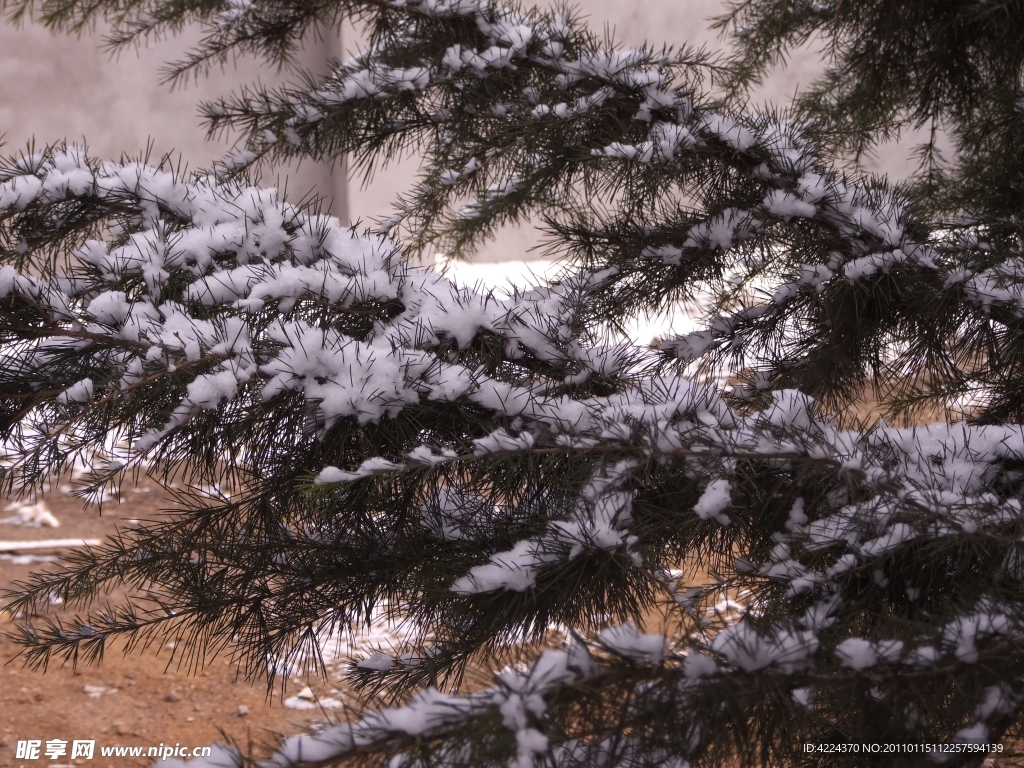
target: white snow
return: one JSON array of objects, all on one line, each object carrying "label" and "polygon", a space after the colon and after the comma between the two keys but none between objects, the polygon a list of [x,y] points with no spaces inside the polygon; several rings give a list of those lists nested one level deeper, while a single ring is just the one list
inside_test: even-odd
[{"label": "white snow", "polygon": [[779,666],[784,672],[792,672],[804,667],[819,647],[819,641],[813,632],[784,627],[778,627],[770,633],[760,633],[747,621],[741,621],[720,631],[711,643],[711,649],[725,657],[729,663],[747,672],[751,672],[775,665]]},{"label": "white snow", "polygon": [[362,669],[368,669],[380,672],[386,672],[391,669],[395,662],[392,657],[380,651],[376,651],[370,656],[359,661],[356,666]]},{"label": "white snow", "polygon": [[727,525],[731,522],[729,518],[723,511],[731,505],[731,494],[732,486],[729,480],[721,478],[715,480],[708,484],[694,508],[694,512],[703,520],[713,519],[721,525]]},{"label": "white snow", "polygon": [[650,664],[656,664],[662,660],[665,647],[665,637],[661,634],[640,634],[629,622],[621,625],[608,628],[600,632],[599,637],[602,644],[616,653],[639,663]]},{"label": "white snow", "polygon": [[861,671],[875,665],[880,658],[875,644],[862,638],[848,638],[838,645],[836,649],[836,654],[842,664],[857,671]]},{"label": "white snow", "polygon": [[43,500],[30,505],[17,502],[13,502],[5,507],[3,511],[14,511],[14,515],[0,519],[0,524],[7,524],[31,527],[60,527],[60,523]]},{"label": "white snow", "polygon": [[101,545],[101,539],[79,539],[69,538],[67,539],[49,539],[25,541],[0,541],[0,552],[19,552],[27,550],[57,550],[81,547],[95,547]]}]

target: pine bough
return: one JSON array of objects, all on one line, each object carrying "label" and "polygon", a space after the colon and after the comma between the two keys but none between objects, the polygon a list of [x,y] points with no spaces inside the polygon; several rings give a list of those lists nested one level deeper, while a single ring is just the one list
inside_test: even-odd
[{"label": "pine bough", "polygon": [[[864,756],[802,754],[804,742],[949,743],[957,750],[900,757],[955,765],[979,761],[978,746],[1016,735],[1024,687],[1024,524],[1021,506],[1024,429],[1012,423],[1019,375],[992,362],[1021,342],[1020,244],[989,238],[987,221],[933,227],[896,192],[835,173],[799,127],[776,116],[734,117],[696,91],[705,58],[617,50],[595,40],[566,11],[539,13],[478,2],[346,3],[333,10],[377,20],[368,51],[305,90],[253,93],[206,107],[212,129],[243,127],[249,144],[212,173],[185,178],[163,167],[95,161],[73,146],[8,160],[0,172],[0,325],[5,363],[0,373],[8,489],[27,492],[80,461],[92,471],[84,493],[98,499],[134,470],[188,480],[180,513],[72,557],[58,574],[34,574],[9,603],[30,618],[55,594],[74,606],[119,583],[148,596],[71,619],[26,621],[19,633],[30,663],[98,658],[113,638],[175,637],[188,665],[226,648],[252,679],[316,656],[327,636],[363,627],[382,609],[411,628],[406,648],[382,649],[351,667],[351,686],[383,704],[315,734],[287,738],[262,765],[648,766],[863,763]],[[285,154],[372,159],[408,145],[426,148],[426,173],[396,218],[364,233],[245,181],[248,168]],[[558,279],[505,296],[461,286],[416,265],[410,255],[438,243],[458,254],[508,220],[539,216],[568,258]],[[217,10],[135,2],[110,7],[130,41],[194,13],[215,25],[192,66],[233,49],[278,50],[257,35],[288,10],[299,32],[310,9],[237,1]],[[828,415],[874,374],[979,415],[973,422],[850,430]],[[719,298],[703,330],[647,348],[608,341],[600,329],[705,290]],[[200,765],[239,766],[251,758],[227,747]],[[475,671],[496,658],[510,663],[485,681]],[[69,18],[88,10],[64,1],[50,9]],[[932,365],[913,370],[927,336]],[[730,362],[739,378],[726,387],[719,376]]]}]

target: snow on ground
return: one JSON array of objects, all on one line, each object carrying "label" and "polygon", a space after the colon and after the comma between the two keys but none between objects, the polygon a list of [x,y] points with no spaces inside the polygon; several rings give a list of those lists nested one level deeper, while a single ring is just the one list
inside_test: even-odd
[{"label": "snow on ground", "polygon": [[[494,289],[505,298],[511,295],[510,286],[523,287],[551,279],[562,269],[559,263],[548,260],[515,260],[481,263],[457,261],[438,253],[435,263],[435,271],[442,272],[457,285],[466,287],[481,286]],[[642,345],[648,344],[655,338],[689,333],[698,329],[699,324],[694,316],[681,307],[673,307],[670,311],[649,317],[637,317],[625,326],[624,338],[629,338]]]},{"label": "snow on ground", "polygon": [[58,550],[79,547],[93,547],[98,546],[102,543],[100,539],[96,538],[83,539],[79,538],[69,538],[67,539],[52,539],[25,541],[16,541],[0,540],[0,552],[18,552],[31,549]]},{"label": "snow on ground", "polygon": [[[384,657],[401,656],[418,634],[413,625],[387,620],[388,605],[382,604],[375,610],[368,627],[359,628],[356,632],[338,631],[320,637],[320,657],[327,670],[329,679],[339,679],[347,672],[349,665],[369,659],[376,663]],[[289,659],[275,659],[270,665],[277,673],[291,677],[294,684],[305,684],[299,676],[309,660],[307,654],[295,654]],[[331,708],[342,704],[328,706],[323,698],[317,701],[306,696],[307,689],[284,701],[286,706],[297,709],[309,709],[315,707]]]},{"label": "snow on ground", "polygon": [[339,709],[345,706],[343,702],[338,699],[330,697],[324,698],[318,698],[308,686],[296,695],[285,699],[283,703],[285,707],[302,710],[317,709]]},{"label": "snow on ground", "polygon": [[55,528],[60,526],[60,522],[49,509],[43,500],[30,505],[16,501],[4,507],[3,511],[15,513],[11,516],[0,518],[0,524],[17,525],[29,527],[50,527]]}]

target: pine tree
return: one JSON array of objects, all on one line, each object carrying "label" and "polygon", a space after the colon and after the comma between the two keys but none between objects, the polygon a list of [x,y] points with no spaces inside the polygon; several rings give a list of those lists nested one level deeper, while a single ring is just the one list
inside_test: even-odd
[{"label": "pine tree", "polygon": [[[132,161],[100,162],[69,145],[6,160],[0,170],[0,331],[6,363],[0,374],[7,491],[29,493],[77,461],[92,467],[87,496],[140,472],[188,480],[179,514],[70,557],[58,574],[36,574],[8,600],[26,619],[18,636],[29,664],[97,659],[114,639],[172,638],[188,663],[229,652],[250,679],[267,678],[380,613],[407,621],[409,645],[353,663],[348,681],[368,705],[349,722],[282,742],[270,765],[531,766],[980,765],[989,743],[1009,752],[1020,738],[1024,666],[1021,380],[1020,81],[1021,16],[1017,3],[751,0],[722,20],[740,47],[731,61],[686,48],[625,51],[595,35],[565,6],[545,11],[485,0],[191,2],[42,0],[43,20],[71,32],[104,17],[120,47],[203,21],[210,34],[167,74],[184,78],[239,52],[284,63],[303,35],[355,18],[370,37],[363,54],[288,89],[251,88],[203,108],[210,132],[239,131],[245,146],[211,170],[190,176]],[[366,173],[406,150],[423,154],[423,172],[388,221],[352,228],[257,185],[260,164],[280,158],[348,159]],[[556,280],[503,295],[460,287],[415,263],[433,248],[463,258],[505,222],[539,221],[565,267]],[[831,47],[830,73],[788,113],[744,110],[745,90],[790,48],[818,33]],[[956,155],[946,162],[931,150],[915,183],[895,186],[857,170],[857,156],[905,126],[932,123],[952,135]],[[703,301],[704,329],[644,347],[615,336],[631,316]],[[892,423],[858,423],[851,409],[868,389]],[[139,595],[111,608],[94,600],[116,584]],[[74,621],[46,614],[51,594],[83,612]],[[908,426],[927,404],[947,416],[933,425]],[[243,765],[249,757],[224,748],[216,765]],[[7,1],[15,17],[33,7]]]}]

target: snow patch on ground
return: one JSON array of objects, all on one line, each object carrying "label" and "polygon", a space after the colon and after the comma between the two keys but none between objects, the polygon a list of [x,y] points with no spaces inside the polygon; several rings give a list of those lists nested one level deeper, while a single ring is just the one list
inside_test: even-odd
[{"label": "snow patch on ground", "polygon": [[14,502],[4,507],[4,512],[14,512],[14,515],[0,519],[0,524],[18,525],[28,527],[60,527],[60,523],[47,506],[43,500],[30,505],[19,502]]},{"label": "snow patch on ground", "polygon": [[318,709],[336,709],[344,707],[343,701],[333,698],[319,698],[313,693],[311,689],[307,686],[296,695],[288,698],[284,700],[284,706],[293,709],[303,710]]}]

